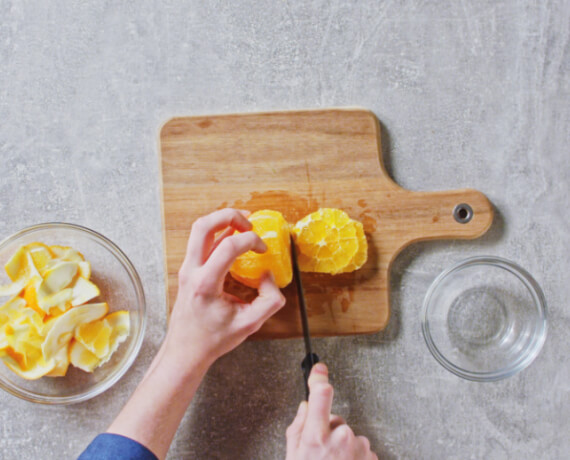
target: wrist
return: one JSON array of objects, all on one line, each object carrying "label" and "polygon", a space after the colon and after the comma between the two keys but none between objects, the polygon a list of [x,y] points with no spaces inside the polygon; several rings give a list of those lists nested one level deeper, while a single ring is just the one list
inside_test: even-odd
[{"label": "wrist", "polygon": [[171,340],[167,335],[156,358],[157,359],[156,366],[163,374],[167,375],[175,380],[180,379],[185,381],[196,376],[204,376],[209,368],[217,358],[206,352],[197,346],[181,349],[178,342]]}]

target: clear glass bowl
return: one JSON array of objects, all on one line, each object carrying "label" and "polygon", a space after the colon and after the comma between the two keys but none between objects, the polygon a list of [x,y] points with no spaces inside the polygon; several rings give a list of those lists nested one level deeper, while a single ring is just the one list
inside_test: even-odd
[{"label": "clear glass bowl", "polygon": [[495,257],[475,257],[460,262],[439,275],[429,288],[424,301],[421,321],[424,338],[430,351],[438,362],[451,372],[466,379],[477,381],[496,381],[513,375],[525,368],[536,358],[544,343],[547,331],[547,307],[541,288],[531,275],[513,262]]},{"label": "clear glass bowl", "polygon": [[[92,373],[87,373],[70,365],[65,377],[43,377],[37,380],[26,380],[18,376],[0,362],[0,387],[13,395],[32,402],[47,404],[68,404],[81,402],[93,398],[108,389],[122,377],[134,361],[141,347],[144,335],[146,320],[146,307],[144,293],[140,279],[133,265],[124,253],[113,243],[105,237],[90,229],[76,225],[65,223],[44,223],[23,229],[0,243],[0,284],[7,284],[11,282],[3,267],[19,246],[36,241],[51,245],[71,246],[81,252],[92,267],[92,280],[100,289],[101,293],[99,299],[108,303],[110,312],[118,310],[126,310],[130,312],[131,329],[127,340],[121,344],[110,360]],[[1,298],[0,304],[5,302],[8,298]]]}]

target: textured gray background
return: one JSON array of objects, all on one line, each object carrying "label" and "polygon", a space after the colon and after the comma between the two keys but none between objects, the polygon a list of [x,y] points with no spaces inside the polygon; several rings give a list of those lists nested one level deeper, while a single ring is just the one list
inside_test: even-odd
[{"label": "textured gray background", "polygon": [[[145,342],[137,363],[115,387],[88,403],[62,408],[36,406],[0,393],[0,458],[74,458],[97,433],[105,429],[140,379],[165,333],[165,302],[158,178],[157,134],[162,123],[174,115],[360,105],[374,110],[385,128],[383,155],[395,181],[415,191],[474,187],[486,193],[498,210],[495,224],[484,238],[469,242],[439,242],[414,245],[402,253],[393,267],[392,294],[393,316],[386,332],[370,336],[315,340],[315,347],[330,365],[336,391],[335,410],[346,417],[358,433],[368,435],[376,452],[386,459],[568,459],[570,423],[568,340],[570,328],[568,266],[570,215],[568,211],[570,123],[570,5],[563,1],[404,1],[368,2],[334,1],[90,2],[0,0],[0,237],[4,237],[25,226],[44,221],[62,220],[89,226],[114,240],[133,260],[145,284],[150,320]],[[424,346],[418,314],[426,289],[437,274],[455,261],[478,254],[493,254],[513,259],[533,273],[543,288],[550,308],[550,332],[541,355],[525,372],[491,385],[462,381],[439,366]],[[284,433],[303,394],[297,367],[304,348],[299,340],[247,343],[213,366],[187,415],[170,450],[170,458],[284,459]]]}]

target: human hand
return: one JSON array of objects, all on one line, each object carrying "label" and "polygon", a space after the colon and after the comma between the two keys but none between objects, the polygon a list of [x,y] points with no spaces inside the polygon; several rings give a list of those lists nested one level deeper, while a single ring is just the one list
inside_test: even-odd
[{"label": "human hand", "polygon": [[340,416],[330,414],[333,398],[333,389],[328,380],[328,368],[322,363],[317,363],[312,369],[308,382],[310,391],[308,403],[304,401],[300,404],[297,415],[287,430],[287,460],[378,460],[376,454],[371,451],[369,440],[363,436],[355,436],[352,430]]},{"label": "human hand", "polygon": [[[169,323],[169,327],[165,343],[165,355],[184,371],[190,353],[208,366],[219,357],[235,348],[250,335],[259,329],[264,322],[285,304],[285,299],[269,273],[262,281],[258,290],[259,294],[251,303],[245,303],[236,297],[223,291],[224,279],[236,257],[250,250],[261,253],[267,249],[265,243],[251,230],[252,226],[243,213],[233,209],[224,209],[200,218],[194,222],[188,242],[186,255],[179,272],[179,290]],[[234,234],[235,230],[243,233]]]}]

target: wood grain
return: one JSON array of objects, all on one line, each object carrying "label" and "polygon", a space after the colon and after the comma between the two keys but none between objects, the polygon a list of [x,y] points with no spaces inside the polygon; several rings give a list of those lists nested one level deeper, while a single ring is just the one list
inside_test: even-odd
[{"label": "wood grain", "polygon": [[[316,336],[370,333],[383,329],[389,321],[389,273],[392,262],[404,247],[416,241],[447,238],[477,238],[489,228],[493,217],[492,206],[482,193],[470,189],[436,192],[414,192],[403,189],[388,176],[382,163],[379,123],[373,113],[361,109],[331,109],[323,110],[173,118],[164,125],[160,134],[163,216],[169,306],[173,305],[177,290],[177,272],[182,262],[192,222],[200,216],[227,206],[251,210],[266,208],[280,210],[288,221],[293,222],[320,207],[342,208],[352,217],[363,222],[369,246],[368,262],[356,272],[334,276],[317,274],[303,274],[311,333]],[[287,299],[285,307],[265,323],[254,338],[300,337],[302,333],[294,287],[290,285],[283,291]],[[467,203],[473,208],[473,218],[467,225],[456,222],[451,212],[458,203]],[[225,289],[247,300],[254,297],[256,292],[241,285],[228,276]]]}]

